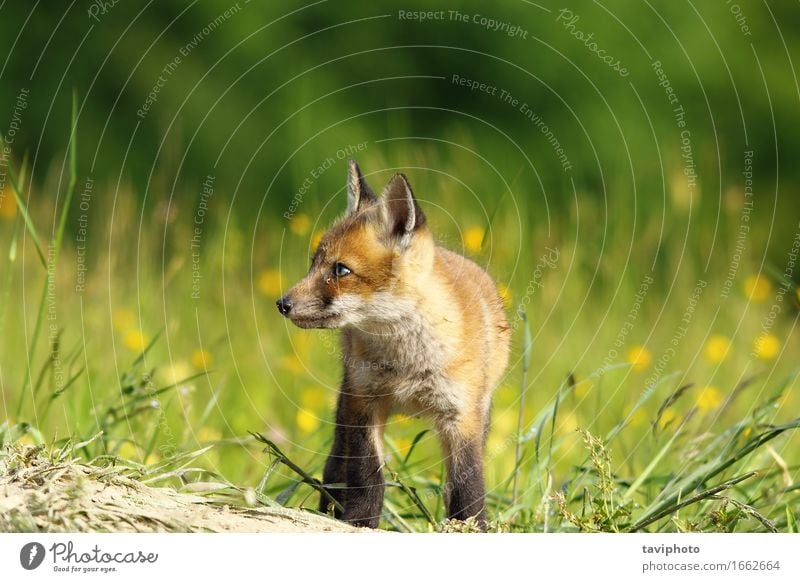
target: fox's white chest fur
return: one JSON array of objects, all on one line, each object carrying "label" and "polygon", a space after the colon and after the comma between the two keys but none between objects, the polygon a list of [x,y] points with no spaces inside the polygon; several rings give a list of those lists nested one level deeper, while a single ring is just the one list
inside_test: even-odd
[{"label": "fox's white chest fur", "polygon": [[378,398],[390,398],[393,410],[409,413],[433,414],[440,419],[455,416],[466,404],[463,392],[446,373],[447,362],[452,358],[453,347],[449,341],[435,333],[436,325],[416,308],[408,308],[399,321],[396,317],[392,324],[369,325],[345,330],[343,339],[346,365],[353,390],[361,394]]}]

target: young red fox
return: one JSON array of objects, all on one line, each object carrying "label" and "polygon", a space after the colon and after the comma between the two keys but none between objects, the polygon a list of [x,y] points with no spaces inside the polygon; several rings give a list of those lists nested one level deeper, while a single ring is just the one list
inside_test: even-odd
[{"label": "young red fox", "polygon": [[[335,516],[358,526],[377,527],[383,505],[382,438],[388,415],[394,411],[431,416],[442,440],[448,474],[446,490],[448,517],[462,520],[474,516],[485,524],[484,487],[482,456],[488,425],[491,395],[508,363],[510,332],[498,292],[489,275],[473,262],[436,244],[405,175],[395,174],[379,198],[371,191],[355,161],[350,161],[347,186],[348,212],[322,237],[307,275],[276,303],[280,312],[301,328],[342,328],[344,374],[338,401],[333,446],[323,472],[323,485],[340,484],[327,490],[343,507]],[[323,496],[320,509],[327,513],[329,503]]]}]

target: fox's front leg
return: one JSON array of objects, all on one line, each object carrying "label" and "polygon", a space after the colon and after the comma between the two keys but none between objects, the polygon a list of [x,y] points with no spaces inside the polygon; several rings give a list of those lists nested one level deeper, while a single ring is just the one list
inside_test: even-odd
[{"label": "fox's front leg", "polygon": [[[347,387],[343,386],[339,399],[336,418],[337,423],[333,447],[323,474],[323,484],[344,483],[346,488],[331,488],[327,490],[343,505],[344,511],[334,513],[339,518],[357,526],[374,528],[378,526],[382,509],[385,485],[382,470],[382,436],[386,418],[386,410],[382,405],[367,398],[347,393]],[[323,495],[321,509],[326,512],[329,506]]]},{"label": "fox's front leg", "polygon": [[342,519],[354,525],[359,526],[376,528],[379,523],[383,505],[385,484],[382,472],[382,438],[387,414],[379,404],[358,396],[346,395],[343,399],[343,419],[346,423],[345,436],[347,455],[346,473],[347,493]]},{"label": "fox's front leg", "polygon": [[475,517],[480,527],[486,527],[485,498],[485,489],[483,473],[483,456],[484,428],[482,419],[462,418],[458,420],[440,424],[439,428],[446,460],[447,472],[446,494],[448,518],[462,520]]},{"label": "fox's front leg", "polygon": [[320,498],[320,512],[327,513],[333,508],[334,517],[341,520],[346,498],[346,427],[341,416],[341,394],[337,408],[336,421],[333,444],[324,468],[322,482],[325,489],[340,506],[336,507],[327,495],[322,494]]}]

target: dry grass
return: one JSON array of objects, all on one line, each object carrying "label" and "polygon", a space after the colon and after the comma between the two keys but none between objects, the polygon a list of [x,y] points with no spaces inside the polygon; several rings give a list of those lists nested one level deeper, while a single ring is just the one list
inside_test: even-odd
[{"label": "dry grass", "polygon": [[60,459],[46,453],[43,447],[8,445],[0,452],[0,532],[350,532],[356,530],[348,525],[310,512],[279,507],[241,507],[218,503],[213,496],[178,492],[170,488],[150,487],[131,477],[128,467],[110,465],[102,467],[83,464],[74,459]]}]

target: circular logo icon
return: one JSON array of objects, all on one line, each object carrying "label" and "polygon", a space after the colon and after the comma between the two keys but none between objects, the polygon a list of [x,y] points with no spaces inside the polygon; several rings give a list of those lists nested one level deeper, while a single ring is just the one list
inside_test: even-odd
[{"label": "circular logo icon", "polygon": [[40,566],[45,557],[45,549],[43,545],[37,542],[30,542],[23,546],[20,552],[20,562],[23,568],[27,570],[33,570]]}]

